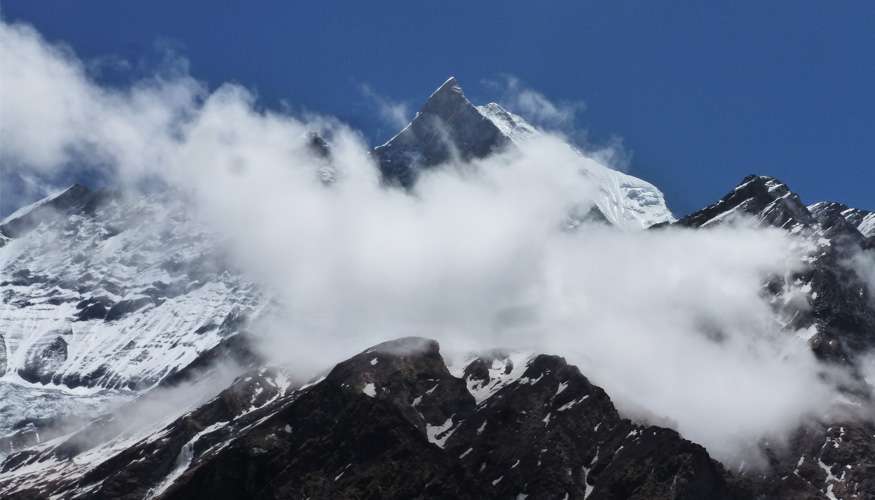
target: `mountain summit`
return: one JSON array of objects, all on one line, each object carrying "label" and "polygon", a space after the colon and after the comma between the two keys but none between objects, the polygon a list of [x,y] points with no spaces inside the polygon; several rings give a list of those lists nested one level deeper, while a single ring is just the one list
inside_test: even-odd
[{"label": "mountain summit", "polygon": [[[412,121],[396,135],[373,151],[384,179],[389,183],[411,188],[415,185],[419,172],[452,160],[467,161],[486,157],[509,147],[522,146],[526,140],[544,133],[519,116],[493,102],[477,107],[468,100],[455,77],[451,77],[433,92]],[[627,229],[642,229],[655,224],[672,222],[674,218],[660,190],[650,183],[592,161],[582,166],[581,170],[597,187],[596,212],[603,214],[609,223]],[[566,145],[583,155],[571,144]]]},{"label": "mountain summit", "polygon": [[415,183],[417,170],[431,167],[455,158],[466,160],[484,157],[500,149],[509,143],[509,139],[465,97],[455,77],[451,77],[433,92],[411,123],[389,141],[374,150],[384,177],[405,187],[410,187]]}]

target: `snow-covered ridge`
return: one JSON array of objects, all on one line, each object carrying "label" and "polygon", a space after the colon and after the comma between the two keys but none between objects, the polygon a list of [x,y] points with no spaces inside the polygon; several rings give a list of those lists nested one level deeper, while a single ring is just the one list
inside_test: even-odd
[{"label": "snow-covered ridge", "polygon": [[40,207],[44,206],[70,190],[73,189],[73,185],[69,187],[51,194],[42,199],[28,205],[19,208],[1,220],[0,221],[0,225],[4,225],[12,221],[28,214]]},{"label": "snow-covered ridge", "polygon": [[[259,308],[261,296],[255,287],[228,268],[215,246],[213,236],[189,217],[184,206],[158,195],[137,198],[113,199],[101,205],[93,214],[75,213],[50,218],[0,248],[0,384],[93,388],[140,391],[187,367],[203,353],[237,332],[244,317]],[[7,422],[0,421],[0,434],[4,433]],[[44,206],[54,197],[30,206]]]},{"label": "snow-covered ridge", "polygon": [[539,133],[537,129],[520,116],[506,110],[494,101],[486,105],[476,106],[477,110],[495,124],[501,132],[515,142],[523,141],[532,136]]},{"label": "snow-covered ridge", "polygon": [[[627,229],[643,229],[659,223],[673,222],[675,218],[667,206],[663,193],[653,185],[643,180],[596,163],[588,163],[585,173],[597,187],[601,196],[596,202],[603,215],[614,225]],[[520,144],[531,138],[543,133],[520,116],[507,111],[497,103],[490,103],[484,106],[477,106],[477,110],[496,125],[513,143]],[[579,153],[583,153],[569,145]]]}]

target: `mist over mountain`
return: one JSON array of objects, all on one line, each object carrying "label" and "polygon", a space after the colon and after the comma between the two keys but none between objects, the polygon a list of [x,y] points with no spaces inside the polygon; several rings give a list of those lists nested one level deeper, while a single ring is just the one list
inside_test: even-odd
[{"label": "mist over mountain", "polygon": [[331,117],[264,110],[250,91],[232,83],[211,90],[185,72],[161,74],[120,89],[94,82],[76,55],[46,41],[30,26],[1,23],[0,57],[4,62],[0,156],[23,179],[59,179],[81,164],[99,173],[102,187],[73,184],[0,219],[0,495],[6,498],[833,498],[875,498],[875,213],[830,201],[807,200],[781,179],[751,174],[693,214],[673,214],[659,187],[611,167],[603,156],[517,114],[552,104],[544,100],[514,111],[494,102],[473,104],[453,76],[437,87],[408,124],[381,146],[366,145],[361,133]]}]

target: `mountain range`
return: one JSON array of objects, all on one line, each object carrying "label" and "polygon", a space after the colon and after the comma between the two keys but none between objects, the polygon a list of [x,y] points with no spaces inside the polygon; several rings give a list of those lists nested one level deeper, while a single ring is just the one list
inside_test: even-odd
[{"label": "mountain range", "polygon": [[[718,462],[705,448],[666,426],[654,425],[621,413],[607,392],[557,353],[521,352],[502,346],[469,354],[461,363],[445,358],[436,340],[417,337],[388,339],[304,381],[286,366],[270,364],[253,346],[259,334],[253,320],[272,308],[270,294],[235,268],[212,232],[194,217],[184,202],[159,191],[141,194],[75,185],[16,211],[0,221],[0,497],[14,499],[61,498],[129,499],[350,498],[682,499],[875,499],[875,419],[857,418],[854,409],[873,408],[873,384],[859,368],[863,356],[875,349],[875,296],[863,277],[846,263],[860,255],[875,256],[875,213],[832,202],[807,204],[780,179],[751,174],[714,203],[691,214],[676,218],[658,187],[592,161],[581,174],[589,179],[598,194],[591,206],[572,214],[572,224],[603,223],[622,231],[707,230],[743,219],[803,238],[817,248],[804,270],[763,283],[763,291],[781,311],[787,331],[808,331],[804,341],[824,364],[848,370],[852,375],[840,385],[848,410],[798,423],[786,444],[760,443],[767,467],[751,468]],[[415,190],[419,177],[450,162],[468,162],[517,148],[544,132],[496,103],[474,106],[453,77],[438,87],[405,129],[371,152],[386,189]],[[332,143],[314,134],[309,145],[330,163]],[[803,304],[783,300],[787,283],[805,290]],[[330,167],[320,174],[327,185],[335,181]]]}]

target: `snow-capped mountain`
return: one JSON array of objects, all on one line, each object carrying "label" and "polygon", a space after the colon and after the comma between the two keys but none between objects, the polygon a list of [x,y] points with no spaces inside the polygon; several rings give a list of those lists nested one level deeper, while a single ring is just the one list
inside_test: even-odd
[{"label": "snow-capped mountain", "polygon": [[[843,412],[799,424],[786,443],[761,443],[769,464],[765,471],[726,467],[675,430],[633,421],[616,407],[609,394],[558,355],[502,350],[472,353],[460,363],[447,362],[436,341],[411,337],[380,343],[342,362],[306,383],[296,380],[286,366],[269,366],[247,350],[249,320],[266,310],[267,294],[230,265],[218,237],[193,219],[185,203],[163,192],[134,196],[76,185],[15,212],[0,222],[0,486],[1,498],[180,498],[368,498],[795,499],[872,498],[875,493],[875,423],[851,416],[873,400],[871,388],[855,370],[842,382]],[[744,218],[794,234],[814,248],[807,268],[791,276],[777,276],[762,286],[788,330],[810,332],[804,340],[828,367],[852,368],[875,347],[875,307],[871,290],[847,263],[849,256],[872,251],[871,213],[835,203],[804,204],[788,185],[772,177],[750,176],[716,202],[675,222],[659,190],[646,182],[605,167],[587,171],[602,194],[596,208],[615,227],[660,231],[671,225],[699,232]],[[387,182],[413,189],[419,169],[432,168],[452,157],[479,158],[517,145],[542,132],[495,103],[474,107],[452,78],[438,88],[408,127],[373,152]],[[330,162],[330,143],[314,135],[311,145]],[[784,300],[790,288],[804,294],[801,301]],[[329,170],[321,178],[327,189],[334,180]],[[216,368],[229,359],[236,365],[228,370]]]},{"label": "snow-capped mountain", "polygon": [[259,299],[253,287],[227,268],[214,246],[212,237],[187,218],[184,208],[153,196],[133,201],[99,194],[77,185],[6,221],[1,228],[18,227],[58,200],[101,200],[91,205],[70,202],[68,212],[43,214],[39,225],[20,238],[13,238],[0,255],[4,272],[0,325],[7,354],[4,374],[36,383],[109,388],[135,388],[153,385],[168,375],[192,362],[199,352],[209,349],[234,332],[235,318],[255,308]]},{"label": "snow-capped mountain", "polygon": [[[435,166],[455,157],[465,160],[480,158],[514,145],[519,145],[534,136],[543,133],[519,116],[506,110],[496,103],[475,107],[465,96],[456,79],[451,77],[432,94],[411,123],[387,142],[373,150],[385,177],[406,187],[414,185],[419,170]],[[643,229],[656,224],[673,221],[674,217],[666,204],[663,194],[653,184],[594,162],[582,173],[591,179],[599,194],[595,204],[607,220],[616,226],[631,229]]]},{"label": "snow-capped mountain", "polygon": [[11,237],[0,251],[0,390],[6,399],[21,398],[21,407],[0,411],[0,435],[29,430],[32,425],[47,424],[64,415],[79,415],[100,409],[102,401],[129,399],[195,363],[201,356],[237,334],[244,316],[257,308],[261,299],[254,286],[226,267],[213,238],[187,216],[183,206],[159,195],[130,200],[110,191],[93,191],[77,184],[8,216],[0,226],[0,231]]}]

